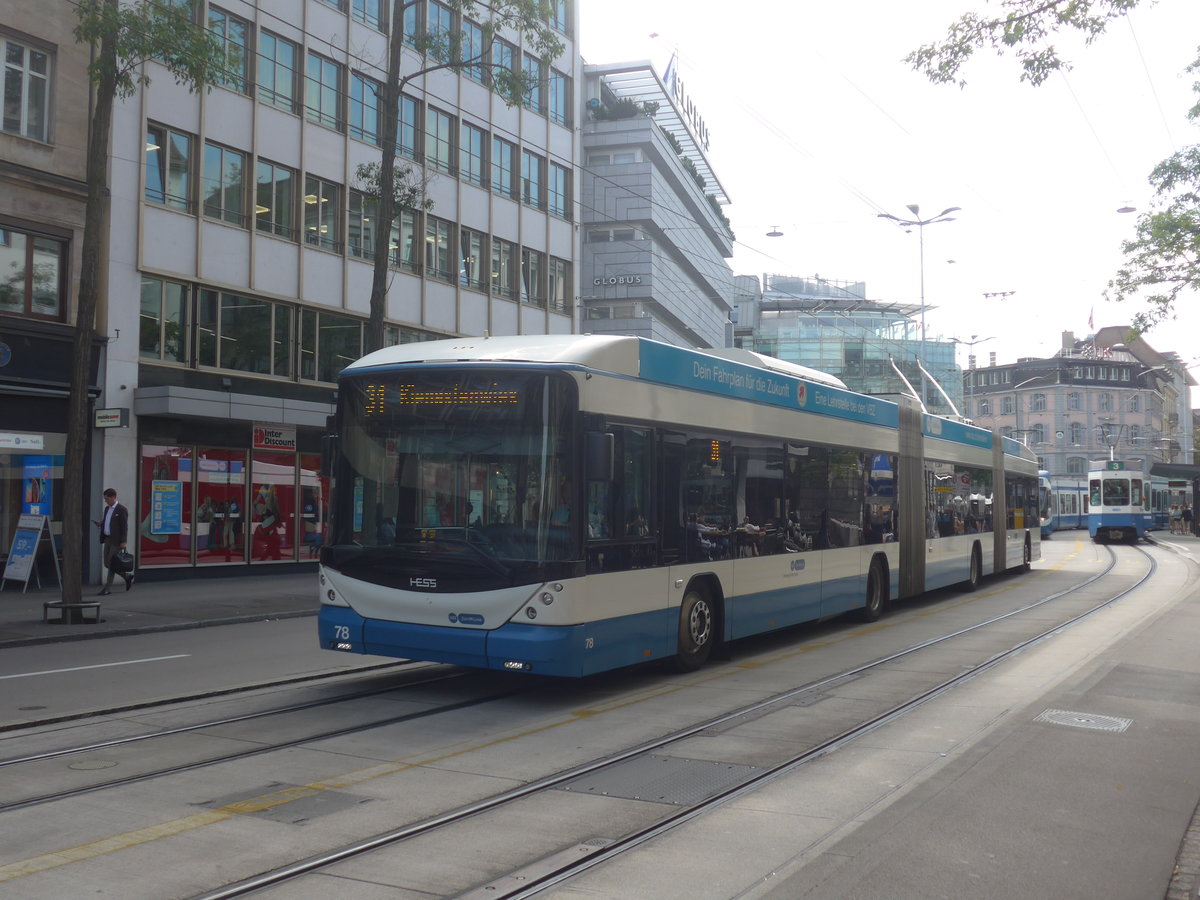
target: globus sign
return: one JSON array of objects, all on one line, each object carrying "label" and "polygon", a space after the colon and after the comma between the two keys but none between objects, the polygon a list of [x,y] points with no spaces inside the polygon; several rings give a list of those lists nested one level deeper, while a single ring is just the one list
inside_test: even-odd
[{"label": "globus sign", "polygon": [[615,275],[617,276],[600,277],[594,278],[593,282],[594,286],[636,285],[642,284],[643,278],[641,275]]},{"label": "globus sign", "polygon": [[270,450],[293,451],[297,449],[296,429],[294,425],[274,423],[257,423],[253,424],[253,433],[252,446],[254,450]]}]

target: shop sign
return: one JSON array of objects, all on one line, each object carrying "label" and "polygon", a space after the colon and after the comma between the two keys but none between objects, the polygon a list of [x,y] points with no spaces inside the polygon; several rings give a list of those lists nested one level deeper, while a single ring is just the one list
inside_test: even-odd
[{"label": "shop sign", "polygon": [[296,429],[294,425],[271,423],[255,423],[253,427],[253,450],[272,450],[293,451],[297,449]]},{"label": "shop sign", "polygon": [[129,408],[111,408],[109,409],[95,409],[94,414],[94,427],[98,429],[120,427],[129,427]]},{"label": "shop sign", "polygon": [[38,434],[0,433],[0,449],[37,450],[44,450],[44,435]]},{"label": "shop sign", "polygon": [[594,286],[638,285],[642,284],[644,278],[640,275],[615,275],[611,276],[594,278]]}]

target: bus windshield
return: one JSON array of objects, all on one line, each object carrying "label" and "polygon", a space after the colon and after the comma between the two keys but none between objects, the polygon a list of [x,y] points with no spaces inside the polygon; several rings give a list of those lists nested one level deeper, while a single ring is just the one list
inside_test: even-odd
[{"label": "bus windshield", "polygon": [[[341,559],[364,557],[402,559],[406,554],[419,553],[424,564],[459,570],[464,566],[506,576],[515,574],[514,562],[579,559],[578,530],[571,527],[570,461],[574,458],[571,435],[574,384],[565,376],[507,370],[502,372],[435,368],[367,374],[342,379],[336,505],[331,524],[331,543]],[[357,571],[359,575],[384,584],[394,579]],[[379,571],[394,570],[399,579],[402,567],[384,565]]]}]

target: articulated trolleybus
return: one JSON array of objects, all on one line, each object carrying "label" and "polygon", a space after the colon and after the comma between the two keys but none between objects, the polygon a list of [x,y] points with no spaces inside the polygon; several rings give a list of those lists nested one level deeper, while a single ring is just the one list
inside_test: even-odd
[{"label": "articulated trolleybus", "polygon": [[672,659],[685,671],[701,666],[717,643],[848,612],[872,621],[890,600],[957,583],[973,589],[984,575],[1025,567],[1040,555],[1036,460],[1021,444],[976,427],[922,413],[915,400],[896,403],[851,392],[830,376],[740,350],[692,351],[638,338],[588,335],[469,338],[395,346],[371,354],[345,369],[339,379],[330,530],[320,556],[320,642],[327,649],[561,676],[579,676],[654,659]]}]

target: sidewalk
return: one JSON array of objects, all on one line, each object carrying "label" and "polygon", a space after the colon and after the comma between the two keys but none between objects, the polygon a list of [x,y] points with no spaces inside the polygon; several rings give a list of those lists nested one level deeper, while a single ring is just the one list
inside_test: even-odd
[{"label": "sidewalk", "polygon": [[169,581],[136,581],[130,591],[125,591],[122,579],[117,577],[110,596],[98,597],[99,585],[84,585],[81,600],[101,602],[99,625],[91,623],[92,611],[86,612],[88,622],[81,624],[53,624],[61,613],[51,608],[50,623],[43,622],[43,603],[62,599],[57,584],[40,588],[33,585],[22,595],[19,583],[8,581],[0,595],[0,648],[25,645],[303,616],[315,616],[319,608],[317,572],[282,572],[230,577],[202,577]]}]

